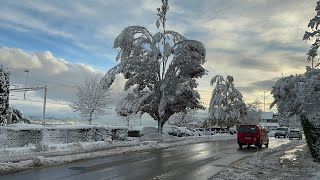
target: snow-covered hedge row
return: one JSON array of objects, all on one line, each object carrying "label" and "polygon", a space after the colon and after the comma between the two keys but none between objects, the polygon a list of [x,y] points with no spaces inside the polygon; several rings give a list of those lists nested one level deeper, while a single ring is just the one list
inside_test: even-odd
[{"label": "snow-covered hedge row", "polygon": [[15,124],[4,127],[0,127],[0,148],[24,147],[30,144],[37,144],[41,143],[52,144],[56,144],[78,142],[103,141],[118,140],[124,140],[127,136],[128,130],[126,127],[114,126],[110,126],[78,125],[61,125],[53,126],[31,125],[24,124],[22,125],[13,125]]}]

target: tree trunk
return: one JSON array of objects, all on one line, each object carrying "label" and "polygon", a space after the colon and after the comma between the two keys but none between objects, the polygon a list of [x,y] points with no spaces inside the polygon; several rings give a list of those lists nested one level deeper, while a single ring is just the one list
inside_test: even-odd
[{"label": "tree trunk", "polygon": [[130,120],[129,116],[125,117],[127,118],[127,127],[129,127],[130,126],[129,121]]},{"label": "tree trunk", "polygon": [[161,135],[162,134],[162,130],[161,123],[160,119],[158,119],[158,131]]},{"label": "tree trunk", "polygon": [[89,125],[91,125],[92,120],[92,116],[93,112],[92,110],[89,115]]},{"label": "tree trunk", "polygon": [[12,124],[12,113],[10,110],[7,115],[7,124]]}]

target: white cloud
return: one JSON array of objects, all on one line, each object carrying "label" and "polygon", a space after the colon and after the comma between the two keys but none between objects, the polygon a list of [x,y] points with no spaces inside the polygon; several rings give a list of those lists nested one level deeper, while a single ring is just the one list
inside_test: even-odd
[{"label": "white cloud", "polygon": [[[94,68],[89,65],[77,63],[71,63],[67,61],[56,57],[50,51],[32,53],[34,52],[27,52],[20,49],[12,48],[0,48],[0,64],[6,67],[8,67],[11,74],[10,79],[11,85],[19,85],[20,87],[25,86],[26,80],[26,74],[23,70],[27,69],[31,71],[28,74],[28,87],[42,87],[46,85],[48,86],[48,107],[49,111],[58,112],[59,109],[66,109],[65,113],[72,113],[71,109],[68,107],[68,103],[77,99],[75,95],[76,90],[76,86],[82,84],[87,79],[96,78],[102,78],[106,72],[103,72]],[[42,106],[43,91],[40,90],[33,93],[28,91],[27,96],[27,100],[29,99],[31,103],[29,105],[34,108],[32,112],[36,111],[40,113],[42,112],[41,106]],[[119,76],[116,80],[115,84],[112,87],[112,97],[119,101],[118,95],[120,97],[125,80]],[[18,93],[12,92],[13,98],[13,104],[19,107],[22,107],[27,105],[29,101],[23,101],[23,95]],[[114,107],[114,102],[110,104]]]}]

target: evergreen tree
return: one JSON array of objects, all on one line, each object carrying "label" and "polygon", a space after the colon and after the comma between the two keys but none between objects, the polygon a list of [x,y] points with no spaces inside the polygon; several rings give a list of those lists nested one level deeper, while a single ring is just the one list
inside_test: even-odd
[{"label": "evergreen tree", "polygon": [[10,90],[9,77],[9,73],[8,69],[7,69],[2,66],[0,68],[0,123],[4,123],[6,120],[7,113],[9,109],[9,94]]}]

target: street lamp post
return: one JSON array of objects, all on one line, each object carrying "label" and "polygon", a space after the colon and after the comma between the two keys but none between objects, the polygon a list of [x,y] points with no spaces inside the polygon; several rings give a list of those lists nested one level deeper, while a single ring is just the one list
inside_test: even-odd
[{"label": "street lamp post", "polygon": [[265,107],[265,93],[267,92],[264,92],[264,116],[265,126],[266,128],[266,122],[267,124],[266,120],[266,116]]},{"label": "street lamp post", "polygon": [[[24,71],[26,74],[26,79],[25,88],[28,88],[28,74],[30,70],[29,69],[25,69]],[[26,99],[26,90],[24,93],[24,99]]]}]

